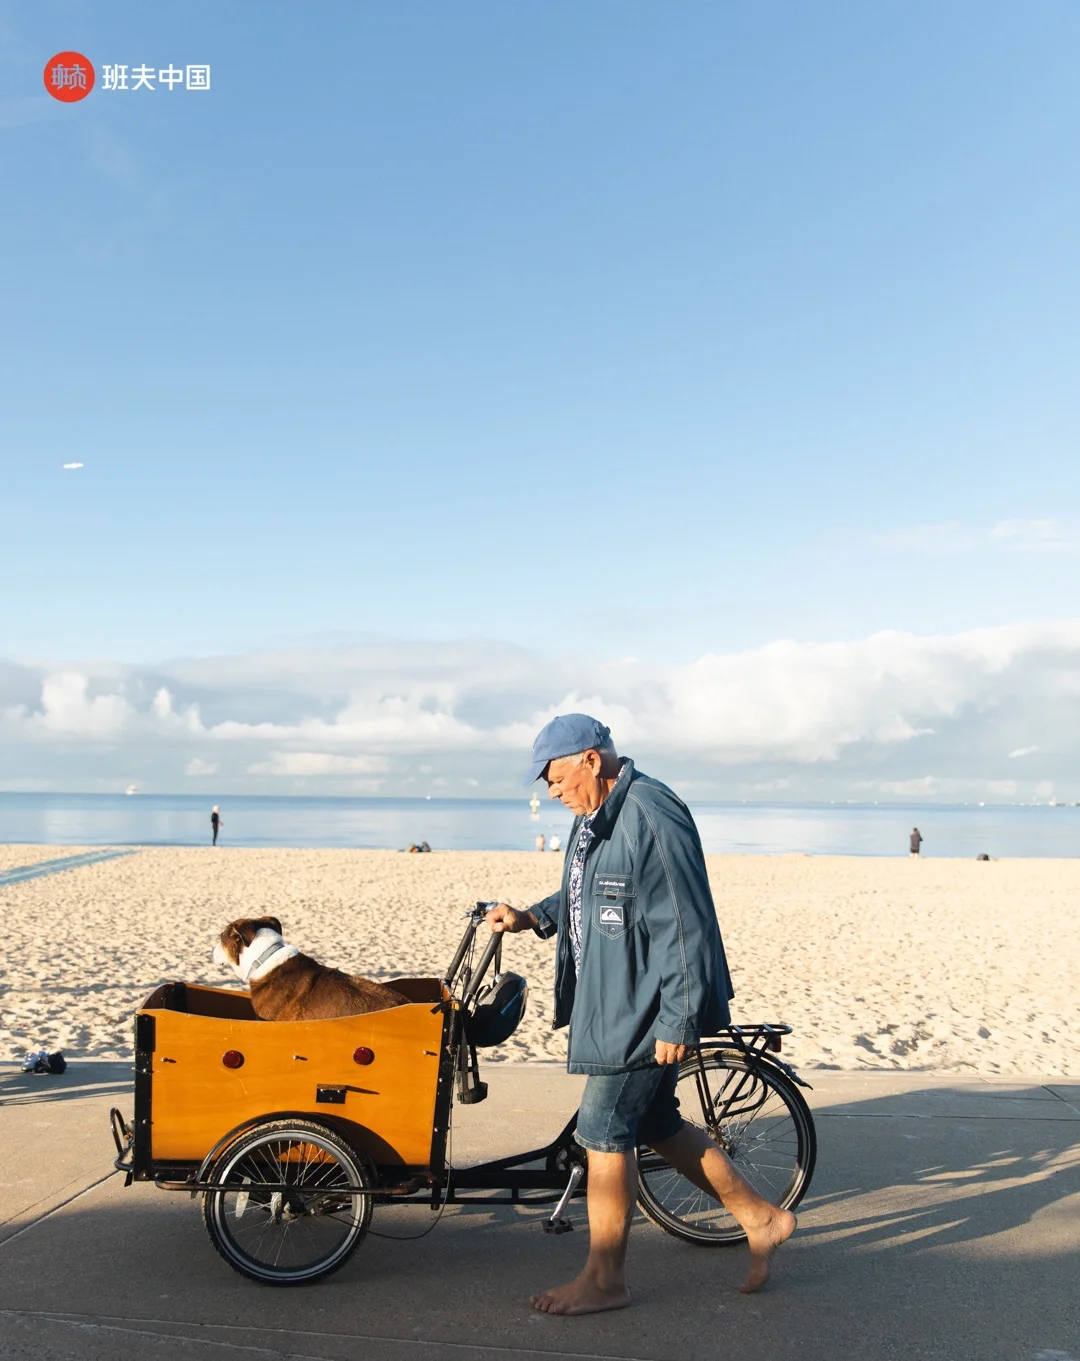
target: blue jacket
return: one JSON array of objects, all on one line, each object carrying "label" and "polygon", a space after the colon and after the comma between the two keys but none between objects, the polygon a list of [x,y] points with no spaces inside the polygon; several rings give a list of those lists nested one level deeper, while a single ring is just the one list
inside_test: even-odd
[{"label": "blue jacket", "polygon": [[561,890],[532,907],[540,937],[557,936],[554,1027],[570,1025],[568,1070],[575,1073],[613,1074],[652,1064],[656,1039],[691,1045],[729,1025],[732,988],[697,829],[688,809],[668,787],[638,772],[626,758],[620,776],[592,821],[595,838],[586,859],[583,884],[582,956],[579,974],[574,968],[568,921],[568,875],[582,820],[575,818],[566,852]]}]

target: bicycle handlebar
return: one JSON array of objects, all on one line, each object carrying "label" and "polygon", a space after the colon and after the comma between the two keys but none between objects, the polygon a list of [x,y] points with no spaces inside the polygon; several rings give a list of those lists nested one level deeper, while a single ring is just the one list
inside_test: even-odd
[{"label": "bicycle handlebar", "polygon": [[[463,914],[468,922],[446,976],[446,983],[452,986],[473,943],[477,929],[485,919],[487,914],[498,903],[477,901],[473,908]],[[496,969],[501,959],[501,949],[502,933],[492,933],[492,938],[472,972],[465,996],[470,997],[474,995],[480,980],[490,964],[492,957],[496,957]]]},{"label": "bicycle handlebar", "polygon": [[463,1001],[468,1002],[476,993],[493,959],[500,950],[502,933],[492,933],[473,971],[463,996]]}]

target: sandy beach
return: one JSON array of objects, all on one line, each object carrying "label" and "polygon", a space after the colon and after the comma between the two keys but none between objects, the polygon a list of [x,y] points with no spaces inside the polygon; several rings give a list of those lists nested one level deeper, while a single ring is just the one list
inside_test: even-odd
[{"label": "sandy beach", "polygon": [[[1080,932],[1080,860],[975,861],[789,856],[709,856],[709,873],[737,993],[732,1009],[735,1021],[784,1021],[794,1027],[785,1055],[800,1067],[920,1069],[1080,1076],[1080,1014],[1075,996]],[[393,851],[187,849],[141,849],[133,855],[0,887],[6,946],[0,977],[0,1057],[13,1060],[32,1047],[62,1048],[70,1056],[124,1058],[131,1054],[132,1013],[143,997],[163,979],[229,983],[209,957],[220,926],[235,917],[272,913],[281,919],[287,939],[329,964],[377,979],[443,973],[461,932],[460,914],[476,900],[497,897],[525,907],[557,888],[562,857],[526,853],[450,852],[410,857]],[[486,1059],[565,1059],[565,1033],[550,1030],[554,948],[529,934],[508,939],[504,963],[530,978],[529,1014],[512,1040]],[[92,848],[2,846],[0,872]]]}]

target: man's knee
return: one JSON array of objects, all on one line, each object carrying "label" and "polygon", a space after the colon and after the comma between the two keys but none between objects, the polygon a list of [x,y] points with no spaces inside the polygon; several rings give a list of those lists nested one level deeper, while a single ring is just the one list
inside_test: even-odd
[{"label": "man's knee", "polygon": [[588,1150],[588,1174],[590,1186],[594,1181],[624,1179],[632,1173],[636,1173],[636,1154],[631,1152]]}]

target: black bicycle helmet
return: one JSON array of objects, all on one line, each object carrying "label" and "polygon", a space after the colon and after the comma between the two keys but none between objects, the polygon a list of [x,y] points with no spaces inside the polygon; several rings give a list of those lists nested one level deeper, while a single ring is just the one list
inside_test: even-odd
[{"label": "black bicycle helmet", "polygon": [[487,1047],[501,1044],[513,1034],[524,1015],[528,994],[527,980],[517,973],[506,972],[500,974],[477,994],[477,1005],[465,1023],[466,1037],[475,1047]]}]

